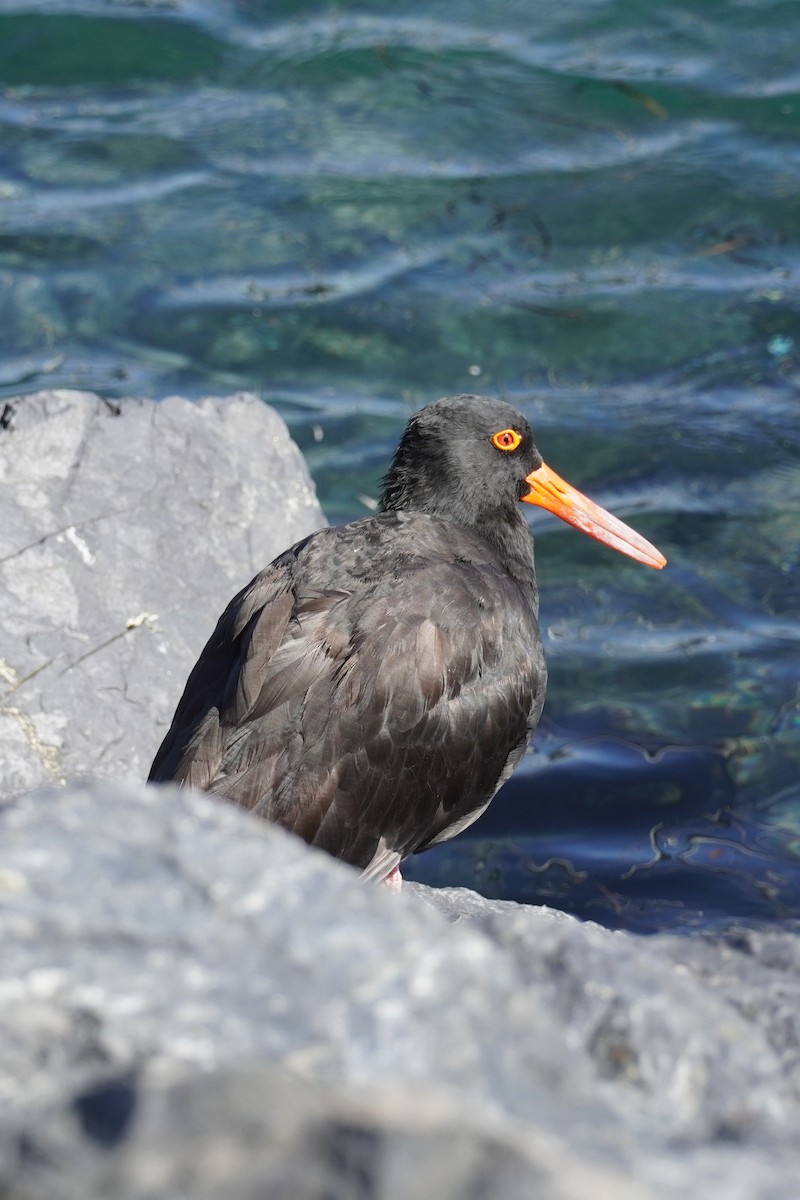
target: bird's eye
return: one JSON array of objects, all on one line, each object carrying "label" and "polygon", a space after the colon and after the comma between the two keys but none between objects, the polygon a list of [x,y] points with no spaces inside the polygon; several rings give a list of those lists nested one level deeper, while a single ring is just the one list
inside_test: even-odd
[{"label": "bird's eye", "polygon": [[497,432],[490,439],[493,445],[499,450],[508,452],[517,449],[522,441],[522,436],[514,429],[508,428]]}]

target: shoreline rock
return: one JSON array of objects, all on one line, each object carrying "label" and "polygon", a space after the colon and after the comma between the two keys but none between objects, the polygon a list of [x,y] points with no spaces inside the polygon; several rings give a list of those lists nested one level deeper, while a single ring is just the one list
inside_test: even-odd
[{"label": "shoreline rock", "polygon": [[0,1182],[14,1197],[212,1195],[223,1167],[231,1196],[306,1195],[543,1197],[676,1198],[689,1194],[793,1200],[798,1176],[800,941],[795,933],[742,930],[725,938],[638,937],[585,924],[559,913],[413,885],[398,897],[361,882],[352,870],[220,800],[182,790],[100,783],[83,789],[53,789],[7,803],[0,811],[0,1092]]},{"label": "shoreline rock", "polygon": [[6,426],[0,432],[0,587],[3,618],[0,624],[0,795],[21,794],[44,783],[85,776],[144,778],[192,665],[229,598],[285,547],[325,524],[305,463],[279,415],[252,394],[223,398],[107,401],[88,393],[55,390],[9,401]]}]

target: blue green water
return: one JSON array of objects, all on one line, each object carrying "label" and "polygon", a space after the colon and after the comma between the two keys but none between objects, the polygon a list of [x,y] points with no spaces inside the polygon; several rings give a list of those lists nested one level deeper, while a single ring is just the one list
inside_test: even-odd
[{"label": "blue green water", "polygon": [[800,396],[800,295],[800,5],[762,0],[696,0],[666,5],[595,0],[324,4],[173,0],[0,3],[0,398],[53,386],[87,387],[108,396],[258,392],[283,413],[307,456],[330,520],[364,515],[407,413],[440,394],[469,390],[504,395],[525,410],[550,465],[645,533],[671,560],[661,576],[626,561],[537,512],[533,517],[551,683],[545,719],[527,762],[475,830],[410,867],[419,879],[473,884],[490,894],[554,903],[604,922],[641,929],[702,927],[735,917],[773,919],[800,914]]}]

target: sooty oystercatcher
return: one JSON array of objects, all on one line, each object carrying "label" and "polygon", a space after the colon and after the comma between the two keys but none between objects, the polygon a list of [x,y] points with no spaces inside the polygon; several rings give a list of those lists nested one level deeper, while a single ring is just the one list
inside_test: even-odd
[{"label": "sooty oystercatcher", "polygon": [[544,464],[525,417],[503,402],[464,394],[433,402],[410,419],[385,479],[379,514],[315,533],[282,554],[230,602],[191,673],[173,721],[152,765],[149,780],[190,785],[220,795],[286,828],[361,870],[363,876],[400,885],[398,865],[406,856],[452,837],[476,820],[521,758],[542,710],[547,673],[537,621],[538,601],[530,532],[518,501],[541,505],[595,538],[644,563],[661,568],[666,560],[650,543],[568,485]]}]

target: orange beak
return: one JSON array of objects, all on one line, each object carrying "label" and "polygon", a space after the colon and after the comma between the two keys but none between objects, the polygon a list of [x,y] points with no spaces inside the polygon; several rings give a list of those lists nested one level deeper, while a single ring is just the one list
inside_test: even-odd
[{"label": "orange beak", "polygon": [[540,506],[550,511],[568,523],[580,529],[593,538],[642,563],[660,570],[666,563],[666,559],[654,546],[632,529],[568,484],[544,463],[540,468],[530,474],[526,479],[531,489],[530,493],[521,498],[526,502]]}]

